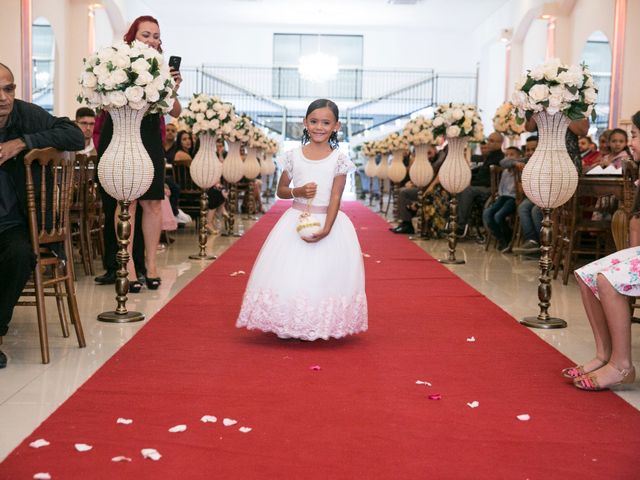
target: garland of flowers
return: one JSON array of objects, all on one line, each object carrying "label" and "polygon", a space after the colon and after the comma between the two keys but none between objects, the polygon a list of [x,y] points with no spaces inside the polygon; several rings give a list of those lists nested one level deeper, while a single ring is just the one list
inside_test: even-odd
[{"label": "garland of flowers", "polygon": [[469,137],[470,140],[477,141],[482,141],[484,137],[483,127],[479,112],[475,105],[449,103],[440,105],[436,110],[432,124],[434,137],[442,136],[453,137]]},{"label": "garland of flowers", "polygon": [[175,85],[161,53],[140,41],[135,41],[130,44],[123,42],[101,49],[84,60],[80,79],[81,91],[77,98],[79,103],[84,103],[93,108],[117,108],[125,106],[139,110],[150,104],[149,113],[167,113],[173,104],[174,90]]},{"label": "garland of flowers", "polygon": [[593,121],[596,117],[595,106],[597,98],[598,89],[589,70],[585,64],[569,66],[561,63],[559,59],[552,59],[528,71],[516,83],[516,88],[512,96],[512,101],[518,110],[518,116],[521,123],[528,119],[535,113],[545,110],[551,115],[562,111],[571,121],[591,117]]},{"label": "garland of flowers", "polygon": [[518,117],[514,105],[510,102],[505,102],[497,109],[493,119],[493,125],[496,132],[510,136],[519,135],[525,131],[524,124],[520,121],[518,121]]},{"label": "garland of flowers", "polygon": [[419,116],[414,119],[410,120],[405,126],[403,130],[403,135],[410,145],[415,145],[433,144],[434,140],[432,120],[422,116]]}]

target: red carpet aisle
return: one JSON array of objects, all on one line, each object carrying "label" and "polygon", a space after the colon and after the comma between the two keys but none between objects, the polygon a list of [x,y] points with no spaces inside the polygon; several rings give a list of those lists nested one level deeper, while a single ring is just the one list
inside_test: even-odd
[{"label": "red carpet aisle", "polygon": [[[386,223],[358,203],[344,206],[356,225],[365,255],[370,316],[370,332],[347,340],[310,343],[278,340],[272,335],[234,329],[247,276],[229,276],[237,270],[249,271],[259,248],[283,207],[275,207],[250,232],[186,288],[0,465],[1,479],[29,479],[39,472],[49,472],[53,479],[275,478],[360,479],[484,478],[557,479],[631,479],[640,476],[640,413],[611,393],[579,393],[558,375],[570,362],[403,237],[388,234]],[[141,458],[142,448],[155,448],[163,457],[158,461]],[[38,449],[29,448],[29,443],[43,437],[51,445]],[[91,451],[76,452],[75,443],[91,444]],[[217,416],[217,423],[200,422],[203,415]],[[169,428],[184,424],[188,430],[171,434]],[[134,420],[128,425],[115,423],[119,417]],[[235,425],[223,426],[223,418],[238,420]],[[516,419],[518,414],[530,414],[529,422]],[[126,456],[132,461],[112,462],[116,456]],[[433,386],[417,385],[417,380],[430,382]],[[246,434],[239,427],[253,428]]]}]

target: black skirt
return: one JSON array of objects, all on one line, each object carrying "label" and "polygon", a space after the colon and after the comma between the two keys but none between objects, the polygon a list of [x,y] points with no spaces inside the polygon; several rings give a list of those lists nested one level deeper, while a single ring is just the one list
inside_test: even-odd
[{"label": "black skirt", "polygon": [[[144,117],[141,124],[141,136],[143,144],[152,161],[154,169],[154,174],[152,182],[146,193],[139,198],[141,200],[163,200],[165,197],[164,193],[165,175],[165,161],[164,150],[162,142],[160,123],[160,114],[149,114]],[[98,158],[98,162],[111,141],[113,133],[113,123],[111,117],[107,113],[100,135],[100,139],[97,151]]]}]

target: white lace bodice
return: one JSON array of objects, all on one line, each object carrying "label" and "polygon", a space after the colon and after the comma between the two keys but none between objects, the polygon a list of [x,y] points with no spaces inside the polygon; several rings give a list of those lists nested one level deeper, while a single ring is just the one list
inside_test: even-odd
[{"label": "white lace bodice", "polygon": [[356,168],[349,158],[342,152],[335,150],[328,156],[321,160],[310,160],[304,157],[301,147],[296,149],[286,152],[283,159],[283,167],[287,172],[292,180],[293,187],[299,187],[304,185],[309,182],[315,182],[317,185],[317,193],[313,200],[312,205],[317,206],[328,206],[334,177],[338,175],[345,175]]}]

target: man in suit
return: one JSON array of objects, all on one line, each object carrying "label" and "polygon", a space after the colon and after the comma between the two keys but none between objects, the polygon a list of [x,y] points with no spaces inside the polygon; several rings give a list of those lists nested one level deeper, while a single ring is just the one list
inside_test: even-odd
[{"label": "man in suit", "polygon": [[[24,155],[29,149],[52,147],[62,150],[82,150],[85,144],[82,131],[69,119],[54,117],[40,107],[30,103],[15,99],[15,91],[16,87],[13,75],[9,68],[0,63],[0,272],[2,272],[3,284],[0,290],[0,337],[5,336],[15,306],[26,283],[30,276],[36,261],[29,239],[27,221],[25,171],[23,160]],[[7,360],[6,355],[0,351],[0,368],[5,368]]]}]

